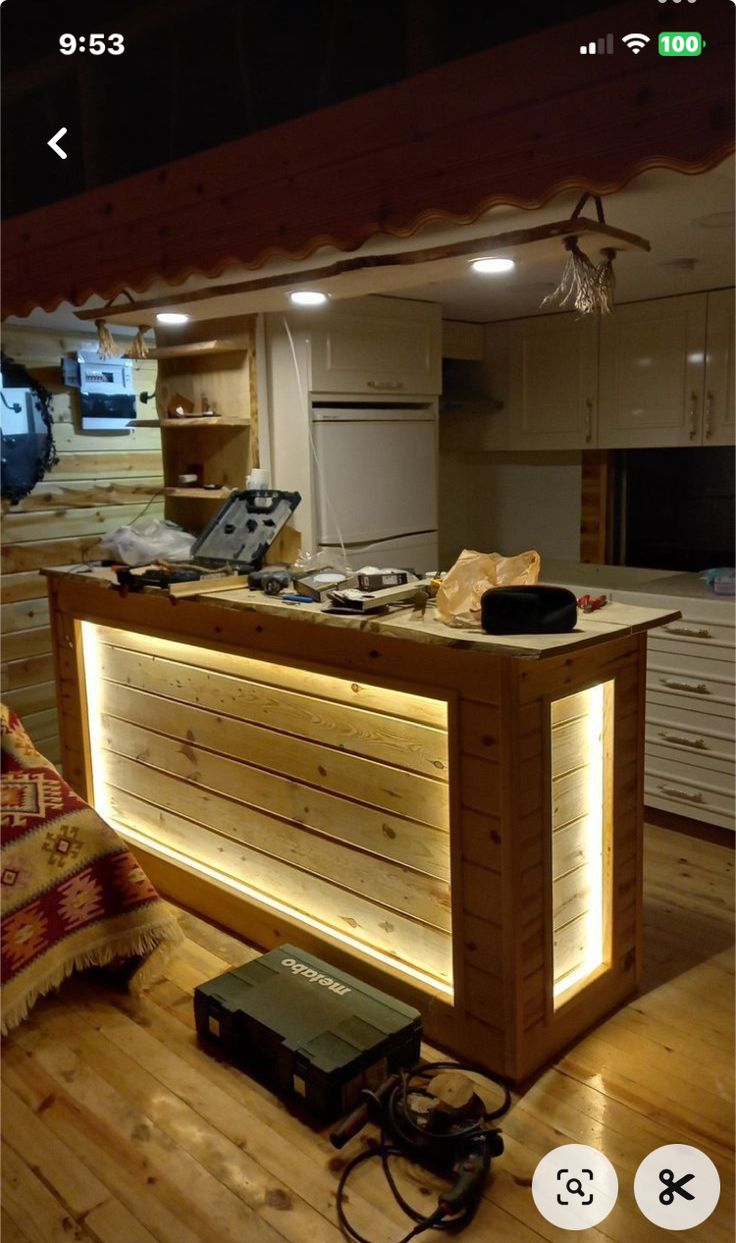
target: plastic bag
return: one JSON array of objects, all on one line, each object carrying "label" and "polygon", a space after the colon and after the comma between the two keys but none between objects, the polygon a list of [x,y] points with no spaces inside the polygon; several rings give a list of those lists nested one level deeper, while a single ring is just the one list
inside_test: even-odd
[{"label": "plastic bag", "polygon": [[173,562],[190,560],[195,537],[169,521],[158,519],[152,519],[120,527],[108,533],[100,540],[100,553],[106,559],[112,559],[131,566],[145,565],[157,561]]},{"label": "plastic bag", "polygon": [[541,556],[535,551],[528,551],[513,557],[504,557],[497,553],[485,554],[470,550],[463,551],[442,582],[437,595],[437,615],[446,624],[457,627],[480,627],[480,600],[485,591],[495,587],[533,584],[537,582],[541,566]]},{"label": "plastic bag", "polygon": [[353,572],[346,559],[337,548],[330,549],[319,549],[315,551],[306,551],[301,549],[291,568],[294,574],[310,574],[332,569],[338,570],[349,576]]}]

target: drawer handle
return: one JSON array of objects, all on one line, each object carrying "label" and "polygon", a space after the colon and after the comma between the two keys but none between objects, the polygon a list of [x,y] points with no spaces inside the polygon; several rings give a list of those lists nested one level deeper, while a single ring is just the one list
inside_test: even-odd
[{"label": "drawer handle", "polygon": [[394,391],[401,390],[405,387],[403,382],[397,381],[385,381],[367,380],[367,386],[377,390]]},{"label": "drawer handle", "polygon": [[712,391],[707,392],[706,412],[704,428],[704,438],[709,440],[712,434],[713,424],[714,397]]},{"label": "drawer handle", "polygon": [[702,791],[693,792],[684,790],[673,786],[659,784],[659,788],[662,793],[669,797],[676,798],[689,802],[700,804],[704,802],[704,797]]},{"label": "drawer handle", "polygon": [[658,731],[659,737],[668,742],[700,750],[708,750],[707,746],[703,738],[691,738],[685,735],[674,734],[663,731]]},{"label": "drawer handle", "polygon": [[681,690],[708,696],[711,693],[706,684],[702,682],[696,683],[683,680],[661,677],[660,681],[662,685],[675,690]]},{"label": "drawer handle", "polygon": [[697,405],[698,395],[696,391],[692,391],[691,395],[689,413],[689,440],[695,440],[697,432]]},{"label": "drawer handle", "polygon": [[585,403],[585,439],[586,443],[591,443],[592,437],[593,403],[591,399],[587,399]]},{"label": "drawer handle", "polygon": [[709,639],[713,637],[711,632],[707,628],[703,627],[698,628],[671,624],[672,625],[665,625],[663,628],[667,633],[680,636],[698,638],[705,638]]}]

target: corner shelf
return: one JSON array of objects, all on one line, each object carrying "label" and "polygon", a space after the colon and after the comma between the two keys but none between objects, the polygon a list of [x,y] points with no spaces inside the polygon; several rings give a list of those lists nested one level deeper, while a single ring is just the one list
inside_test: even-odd
[{"label": "corner shelf", "polygon": [[[257,391],[255,371],[255,317],[242,315],[197,321],[177,329],[156,328],[156,347],[149,353],[157,368],[156,400],[161,442],[164,483],[164,515],[194,534],[200,534],[212,516],[238,488],[243,488],[251,467],[251,457],[257,450]],[[192,476],[200,482],[194,487],[179,486],[180,476]],[[180,406],[192,416],[175,417],[174,411]],[[204,480],[218,484],[212,489],[201,486]],[[251,427],[251,409],[255,420]]]}]

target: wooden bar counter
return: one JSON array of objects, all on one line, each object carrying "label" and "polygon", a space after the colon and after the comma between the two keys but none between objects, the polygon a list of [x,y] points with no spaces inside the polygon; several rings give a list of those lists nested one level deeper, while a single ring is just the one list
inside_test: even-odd
[{"label": "wooden bar counter", "polygon": [[175,599],[158,590],[121,597],[107,572],[48,571],[65,776],[131,843],[148,873],[166,895],[267,947],[291,940],[419,1007],[431,1040],[519,1081],[635,990],[641,965],[642,801],[646,630],[678,614],[613,604],[581,621],[570,635],[500,638],[454,629],[407,609],[375,619],[328,616],[316,605],[294,605],[243,589]]}]

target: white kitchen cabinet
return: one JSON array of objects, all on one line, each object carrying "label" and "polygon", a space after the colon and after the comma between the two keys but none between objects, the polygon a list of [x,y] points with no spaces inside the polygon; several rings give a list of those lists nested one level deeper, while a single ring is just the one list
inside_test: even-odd
[{"label": "white kitchen cabinet", "polygon": [[[567,313],[485,325],[484,378],[489,394],[505,403],[500,415],[479,403],[447,425],[447,439],[463,450],[531,450],[726,445],[736,442],[734,418],[734,289],[728,289],[622,305],[605,318],[583,320]],[[462,348],[449,328],[449,353]]]},{"label": "white kitchen cabinet", "polygon": [[600,340],[598,448],[687,446],[701,444],[704,394],[704,362],[707,294],[696,294],[620,306],[600,324]]},{"label": "white kitchen cabinet", "polygon": [[382,297],[368,297],[334,304],[301,318],[298,312],[290,312],[289,320],[292,331],[308,325],[310,341],[310,390],[322,394],[372,394],[389,396],[439,394],[442,387],[441,364],[441,309],[438,304]]},{"label": "white kitchen cabinet", "polygon": [[703,444],[708,445],[730,445],[736,443],[734,376],[734,289],[724,289],[708,293],[707,318],[705,389],[705,407],[703,425]]},{"label": "white kitchen cabinet", "polygon": [[582,320],[566,314],[511,322],[509,329],[509,403],[508,407],[509,447],[513,449],[548,450],[594,447],[596,434],[596,389],[598,325],[594,319]]},{"label": "white kitchen cabinet", "polygon": [[617,601],[650,607],[662,607],[664,602],[679,609],[683,617],[648,633],[647,662],[645,767],[645,804],[733,829],[736,786],[734,758],[735,715],[734,708],[734,657],[735,639],[733,601],[698,594],[665,596],[645,588],[643,592],[616,592]]}]

